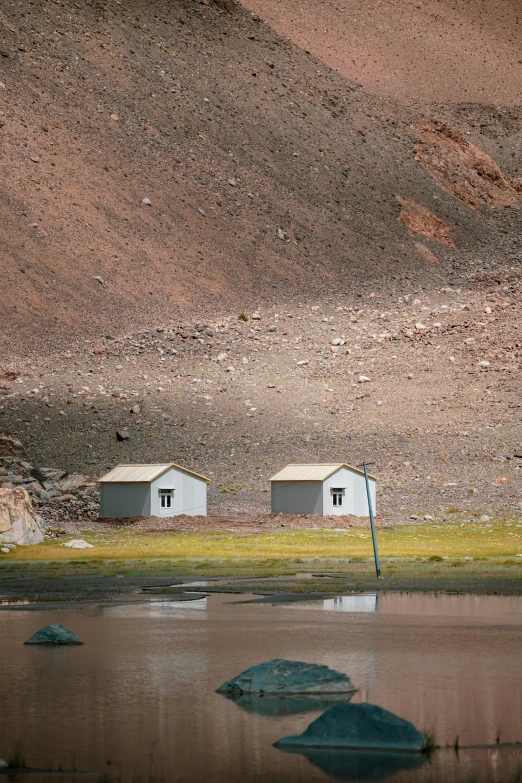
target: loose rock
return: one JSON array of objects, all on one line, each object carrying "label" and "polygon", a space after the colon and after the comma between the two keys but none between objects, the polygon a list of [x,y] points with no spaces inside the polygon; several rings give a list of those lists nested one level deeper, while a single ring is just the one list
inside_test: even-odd
[{"label": "loose rock", "polygon": [[361,704],[340,703],[331,706],[318,718],[310,724],[303,734],[296,736],[288,736],[278,741],[275,746],[288,747],[337,748],[384,751],[422,752],[426,746],[425,738],[412,723],[376,705],[365,703]]},{"label": "loose rock", "polygon": [[78,636],[61,624],[55,625],[48,625],[38,631],[23,644],[46,645],[80,645],[84,643]]},{"label": "loose rock", "polygon": [[278,694],[315,693],[353,693],[356,689],[347,675],[324,666],[282,659],[275,659],[249,668],[236,677],[224,683],[217,691],[221,693],[255,693]]}]

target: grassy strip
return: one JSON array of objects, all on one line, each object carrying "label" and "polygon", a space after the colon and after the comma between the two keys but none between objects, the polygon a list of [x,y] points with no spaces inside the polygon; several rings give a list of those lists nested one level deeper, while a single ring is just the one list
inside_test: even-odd
[{"label": "grassy strip", "polygon": [[[340,532],[327,530],[301,530],[271,531],[249,535],[217,531],[177,533],[146,533],[116,528],[111,532],[81,534],[84,539],[94,545],[94,549],[74,550],[60,545],[76,536],[69,536],[61,540],[48,540],[39,545],[18,548],[8,555],[3,555],[1,562],[16,560],[88,560],[159,558],[216,561],[232,561],[236,559],[283,561],[339,561],[372,556],[370,531],[355,529]],[[522,553],[522,521],[492,523],[450,524],[404,526],[378,531],[380,557],[407,558],[487,558],[498,557],[513,558]]]},{"label": "grassy strip", "polygon": [[132,592],[144,584],[170,585],[180,577],[198,580],[225,576],[226,584],[210,584],[209,589],[240,593],[308,593],[319,592],[332,594],[369,590],[443,591],[522,594],[522,538],[522,522],[499,521],[493,524],[473,524],[419,525],[378,532],[383,579],[375,578],[370,532],[357,529],[345,531],[303,530],[270,531],[255,535],[210,531],[203,533],[137,533],[124,528],[102,533],[85,533],[84,538],[94,545],[94,549],[72,550],[62,546],[64,540],[50,540],[36,546],[17,549],[0,560],[0,598],[29,598],[36,600],[79,600],[83,597],[108,597]]}]

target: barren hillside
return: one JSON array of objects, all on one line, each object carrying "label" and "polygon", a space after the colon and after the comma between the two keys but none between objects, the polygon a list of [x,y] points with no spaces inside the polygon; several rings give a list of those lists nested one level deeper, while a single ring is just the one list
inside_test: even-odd
[{"label": "barren hillside", "polygon": [[520,106],[522,95],[522,9],[518,0],[421,0],[377,0],[370,3],[359,0],[289,0],[283,3],[272,0],[247,0],[246,5],[258,14],[278,31],[317,56],[341,74],[362,84],[364,88],[417,105],[435,102],[472,102],[490,105]]},{"label": "barren hillside", "polygon": [[[212,510],[267,510],[267,478],[286,462],[374,458],[380,482],[380,509],[397,518],[416,511],[520,510],[522,460],[520,294],[522,235],[521,109],[507,78],[498,97],[511,106],[495,106],[484,75],[484,103],[441,101],[461,97],[467,65],[454,54],[453,95],[436,87],[448,73],[446,60],[433,69],[428,95],[419,76],[414,108],[409,104],[411,82],[398,81],[382,60],[373,64],[391,89],[367,80],[374,93],[349,80],[360,74],[332,61],[317,30],[315,56],[298,45],[308,43],[273,17],[277,9],[267,4],[257,10],[296,41],[291,42],[244,8],[155,0],[32,3],[20,0],[0,8],[0,232],[3,293],[1,304],[0,424],[24,440],[35,464],[100,474],[116,461],[176,460],[212,475]],[[514,27],[504,32],[500,5],[482,23],[500,42],[494,53],[504,67],[513,56]],[[345,34],[332,6],[324,9],[330,30]],[[315,22],[302,6],[300,31]],[[460,34],[470,26],[457,6]],[[117,428],[127,430],[128,440],[116,440]]]},{"label": "barren hillside", "polygon": [[[442,283],[472,256],[489,262],[506,258],[520,222],[519,209],[474,211],[440,188],[414,151],[420,139],[414,128],[424,116],[367,93],[236,6],[232,13],[192,2],[55,2],[42,5],[21,0],[1,8],[0,74],[1,132],[0,235],[5,295],[0,322],[11,349],[24,353],[126,326],[147,324],[192,310],[212,311],[321,292],[364,289],[377,283],[393,286],[403,279]],[[516,121],[492,110],[484,120],[472,107],[457,120],[466,137],[500,157],[507,176],[516,176],[518,161],[510,156],[519,128]],[[397,197],[421,204],[447,225],[453,239],[450,248],[421,230],[422,243],[398,220],[401,210]],[[455,176],[467,178],[466,168]]]}]

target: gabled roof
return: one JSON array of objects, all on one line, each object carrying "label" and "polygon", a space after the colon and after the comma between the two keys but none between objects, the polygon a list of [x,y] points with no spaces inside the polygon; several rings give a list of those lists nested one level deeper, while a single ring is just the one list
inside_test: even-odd
[{"label": "gabled roof", "polygon": [[[357,468],[344,463],[340,464],[289,464],[270,479],[271,482],[286,481],[292,482],[295,481],[323,481],[341,468],[345,468],[360,475],[364,475],[364,472]],[[372,475],[368,474],[369,479],[376,481],[376,477]]]},{"label": "gabled roof", "polygon": [[150,483],[171,468],[173,468],[206,481],[209,484],[210,479],[174,463],[166,464],[150,464],[118,465],[98,480],[99,483]]}]

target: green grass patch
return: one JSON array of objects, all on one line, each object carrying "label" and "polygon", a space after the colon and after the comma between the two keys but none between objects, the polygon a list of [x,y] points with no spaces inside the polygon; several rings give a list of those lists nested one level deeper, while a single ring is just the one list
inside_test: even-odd
[{"label": "green grass patch", "polygon": [[[0,565],[19,560],[72,561],[83,563],[101,562],[108,559],[121,560],[177,559],[192,563],[197,560],[203,568],[217,560],[230,561],[241,559],[277,564],[283,561],[302,562],[332,560],[345,560],[354,563],[372,559],[371,531],[358,528],[342,531],[298,529],[251,534],[214,531],[181,533],[177,532],[142,533],[123,528],[101,533],[86,533],[82,536],[95,547],[91,550],[71,550],[60,545],[74,536],[50,540],[31,547],[20,547],[0,559]],[[518,563],[516,555],[522,552],[522,522],[501,522],[490,524],[474,523],[461,524],[422,524],[379,530],[377,536],[381,557],[404,558],[427,558],[431,562],[443,562],[447,559],[504,557],[510,559],[510,565]]]}]

